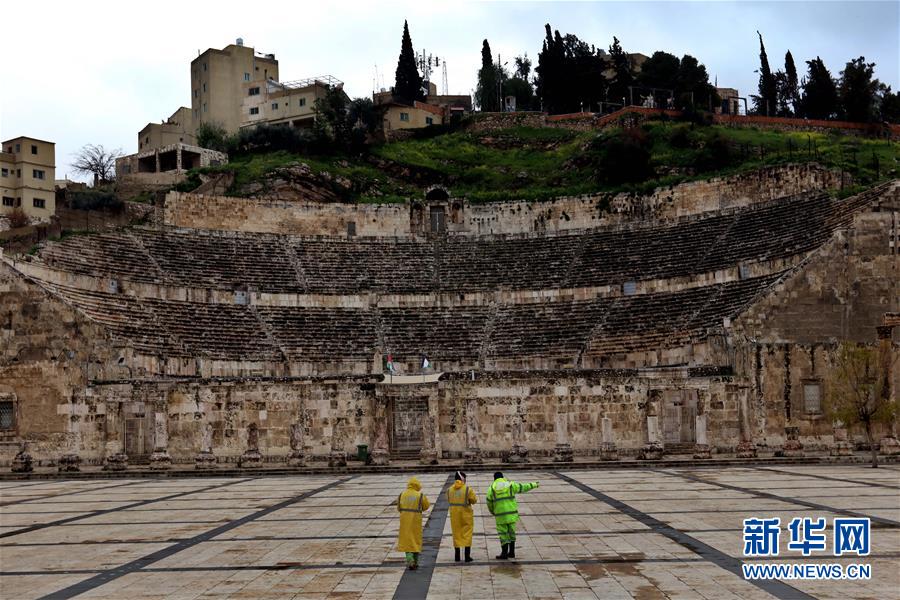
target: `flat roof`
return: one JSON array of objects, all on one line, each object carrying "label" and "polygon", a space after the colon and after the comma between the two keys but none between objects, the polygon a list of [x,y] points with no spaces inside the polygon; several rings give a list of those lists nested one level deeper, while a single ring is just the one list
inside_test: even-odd
[{"label": "flat roof", "polygon": [[51,142],[49,141],[31,137],[27,136],[20,136],[11,138],[0,143],[5,144],[9,142],[14,142],[18,140],[22,140],[25,139],[53,145],[55,145],[55,142]]}]

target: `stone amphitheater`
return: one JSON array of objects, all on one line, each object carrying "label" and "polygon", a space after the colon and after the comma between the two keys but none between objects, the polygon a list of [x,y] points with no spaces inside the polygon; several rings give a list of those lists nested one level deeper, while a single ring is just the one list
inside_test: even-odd
[{"label": "stone amphitheater", "polygon": [[[899,356],[900,323],[900,180],[839,200],[841,175],[814,165],[789,165],[657,190],[648,196],[589,196],[534,203],[471,204],[440,188],[404,205],[341,205],[170,193],[152,225],[66,238],[27,256],[3,256],[0,265],[0,401],[12,414],[13,429],[0,432],[1,461],[16,468],[28,454],[36,465],[103,465],[111,470],[142,462],[156,468],[317,464],[341,465],[365,443],[375,464],[415,459],[423,462],[654,459],[666,454],[755,456],[759,452],[823,451],[846,439],[823,414],[822,401],[835,349],[842,340],[876,344]],[[900,376],[893,372],[892,394],[900,387]]]}]

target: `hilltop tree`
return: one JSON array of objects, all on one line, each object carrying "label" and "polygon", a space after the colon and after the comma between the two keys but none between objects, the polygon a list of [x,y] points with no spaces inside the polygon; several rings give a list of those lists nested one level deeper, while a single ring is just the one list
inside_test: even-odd
[{"label": "hilltop tree", "polygon": [[512,77],[504,79],[502,85],[504,97],[513,95],[516,99],[516,110],[532,110],[534,91],[530,81],[531,61],[526,54],[523,56],[519,56],[514,59],[515,69]]},{"label": "hilltop tree", "polygon": [[629,102],[629,87],[633,85],[634,81],[634,77],[629,57],[623,49],[617,37],[614,37],[613,43],[609,48],[609,56],[610,64],[613,74],[609,84],[608,93],[608,97],[611,102],[621,102],[624,100],[625,105]]},{"label": "hilltop tree", "polygon": [[422,79],[418,70],[407,22],[405,20],[400,53],[395,75],[394,94],[405,101],[424,100],[424,94],[422,88]]},{"label": "hilltop tree", "polygon": [[874,119],[877,94],[881,87],[880,82],[873,77],[875,63],[866,63],[865,58],[861,56],[848,62],[841,74],[840,84],[838,90],[843,118],[850,121],[868,122]]},{"label": "hilltop tree", "polygon": [[829,119],[834,117],[838,111],[838,97],[835,83],[830,73],[821,58],[817,56],[814,60],[807,61],[808,72],[802,84],[803,94],[801,100],[801,111],[804,117],[812,119]]},{"label": "hilltop tree", "polygon": [[496,112],[500,110],[498,81],[499,75],[497,65],[494,64],[491,51],[488,40],[484,39],[481,52],[481,67],[478,72],[478,79],[475,96],[476,102],[482,112]]},{"label": "hilltop tree", "polygon": [[800,96],[799,89],[799,81],[794,60],[790,51],[788,50],[785,56],[785,79],[784,84],[780,91],[780,95],[789,111],[791,115],[797,115],[799,111]]},{"label": "hilltop tree", "polygon": [[[641,71],[636,80],[637,84],[645,88],[656,88],[660,90],[672,90],[673,95],[678,83],[680,60],[675,55],[662,51],[657,51],[642,64]],[[669,92],[659,91],[655,94],[656,106],[665,107]],[[646,93],[650,90],[641,90]]]},{"label": "hilltop tree", "polygon": [[838,351],[832,375],[827,384],[825,409],[828,416],[835,421],[839,421],[848,427],[858,424],[863,426],[871,450],[872,466],[877,467],[878,444],[874,437],[874,425],[892,423],[897,409],[896,402],[891,401],[888,393],[890,384],[888,379],[891,357],[889,351],[885,353],[877,348],[848,343],[843,343]]},{"label": "hilltop tree", "polygon": [[892,123],[900,123],[900,94],[891,92],[891,87],[882,85],[879,101],[879,117],[882,121]]},{"label": "hilltop tree", "polygon": [[538,63],[535,69],[536,75],[535,83],[537,93],[541,100],[543,109],[551,114],[567,112],[566,91],[564,87],[565,76],[562,72],[565,60],[565,52],[563,43],[559,32],[552,32],[550,24],[545,25],[546,36],[538,56]]},{"label": "hilltop tree", "polygon": [[708,81],[708,74],[704,65],[691,55],[684,55],[680,62],[676,83],[678,94],[676,98],[676,107],[681,108],[708,108],[713,104],[718,104],[719,100],[714,88]]},{"label": "hilltop tree", "polygon": [[546,37],[537,61],[535,84],[544,110],[553,114],[592,110],[606,98],[606,80],[603,72],[607,69],[607,63],[601,51],[572,34],[562,37],[558,31],[552,31],[549,24],[546,24]]},{"label": "hilltop tree", "polygon": [[122,155],[121,149],[107,150],[101,145],[88,144],[84,146],[76,153],[71,166],[77,173],[93,176],[93,182],[94,186],[110,183],[114,180],[116,158]]},{"label": "hilltop tree", "polygon": [[775,77],[771,71],[765,48],[761,34],[757,31],[760,42],[760,65],[759,74],[758,95],[753,95],[754,109],[757,114],[769,116],[774,115],[777,105],[777,86]]}]

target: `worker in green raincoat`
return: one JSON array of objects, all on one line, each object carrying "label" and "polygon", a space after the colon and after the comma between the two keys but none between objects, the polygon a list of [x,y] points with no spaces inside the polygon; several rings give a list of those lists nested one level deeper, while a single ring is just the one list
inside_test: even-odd
[{"label": "worker in green raincoat", "polygon": [[504,478],[502,473],[498,472],[494,474],[494,481],[489,488],[486,497],[487,508],[495,518],[497,530],[500,538],[502,550],[500,555],[496,555],[497,559],[515,558],[515,541],[516,537],[515,528],[516,523],[519,519],[517,504],[515,496],[520,493],[525,493],[540,486],[538,482],[526,483],[521,483],[510,481]]}]

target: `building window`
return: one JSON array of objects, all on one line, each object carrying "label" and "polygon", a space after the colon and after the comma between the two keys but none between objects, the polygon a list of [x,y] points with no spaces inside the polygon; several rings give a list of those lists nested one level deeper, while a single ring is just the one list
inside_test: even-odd
[{"label": "building window", "polygon": [[34,169],[33,172],[33,178],[39,180],[44,180],[45,178],[45,171],[41,170],[38,170]]},{"label": "building window", "polygon": [[193,92],[194,98],[197,98],[198,96],[198,90],[196,89],[195,88]]},{"label": "building window", "polygon": [[254,115],[258,115],[259,113],[259,108],[257,107],[253,107],[249,109],[249,114]]},{"label": "building window", "polygon": [[9,175],[9,169],[7,168],[2,168],[2,170],[0,170],[0,174],[2,174],[2,177],[8,177]]},{"label": "building window", "polygon": [[203,71],[207,71],[207,63],[204,62],[203,65]]},{"label": "building window", "polygon": [[306,105],[306,98],[301,98],[300,97],[298,106],[302,107]]},{"label": "building window", "polygon": [[259,95],[260,93],[260,88],[258,87],[252,87],[248,89],[248,95],[250,96]]},{"label": "building window", "polygon": [[12,401],[0,401],[0,430],[14,430],[16,425],[15,412],[15,403]]},{"label": "building window", "polygon": [[274,104],[273,102],[271,106],[273,110],[277,110],[278,108],[278,104],[276,101]]},{"label": "building window", "polygon": [[404,112],[400,112],[400,121],[405,122],[409,122],[409,113]]},{"label": "building window", "polygon": [[203,112],[207,112],[207,104],[205,103],[203,103]]},{"label": "building window", "polygon": [[34,198],[33,201],[33,207],[35,208],[44,209],[45,207],[45,200],[41,198]]},{"label": "building window", "polygon": [[250,81],[250,73],[246,72],[244,74],[244,81]]},{"label": "building window", "polygon": [[433,118],[431,117],[426,117],[426,125],[432,125],[433,123]]},{"label": "building window", "polygon": [[204,94],[207,90],[206,82],[202,84],[202,90]]},{"label": "building window", "polygon": [[822,382],[812,381],[803,383],[803,388],[804,413],[812,415],[818,415],[822,413]]},{"label": "building window", "polygon": [[21,169],[17,169],[16,172],[16,176],[17,178],[21,178]]},{"label": "building window", "polygon": [[20,151],[20,144],[16,143],[18,144],[15,144],[15,153],[19,153]]},{"label": "building window", "polygon": [[35,145],[31,145],[31,154],[33,155],[37,155],[38,153],[38,147]]},{"label": "building window", "polygon": [[16,204],[13,197],[9,197],[3,196],[2,199],[2,205],[6,207],[12,207]]},{"label": "building window", "polygon": [[628,296],[634,295],[636,292],[636,281],[628,281],[623,283],[623,295]]}]

